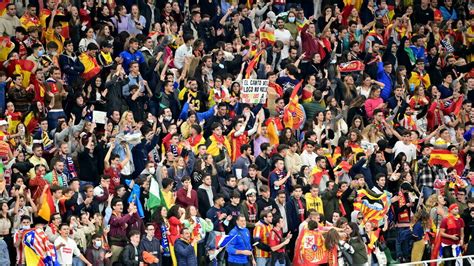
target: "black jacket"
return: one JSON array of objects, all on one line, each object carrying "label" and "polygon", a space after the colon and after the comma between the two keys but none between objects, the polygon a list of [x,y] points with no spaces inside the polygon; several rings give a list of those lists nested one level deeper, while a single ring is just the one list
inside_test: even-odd
[{"label": "black jacket", "polygon": [[119,265],[134,266],[139,266],[142,259],[140,248],[138,247],[135,248],[131,243],[128,243],[123,250],[120,257],[121,257],[121,264]]}]

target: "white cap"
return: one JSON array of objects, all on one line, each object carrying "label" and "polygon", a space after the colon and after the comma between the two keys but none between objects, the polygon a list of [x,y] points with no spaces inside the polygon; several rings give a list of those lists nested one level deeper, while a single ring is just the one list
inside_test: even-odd
[{"label": "white cap", "polygon": [[273,23],[276,21],[276,15],[273,11],[269,11],[267,14],[267,18],[270,18]]},{"label": "white cap", "polygon": [[8,124],[9,123],[5,120],[0,120],[0,126],[7,126]]},{"label": "white cap", "polygon": [[248,196],[252,194],[255,194],[256,196],[257,193],[255,189],[251,188],[246,192],[246,194],[244,195]]}]

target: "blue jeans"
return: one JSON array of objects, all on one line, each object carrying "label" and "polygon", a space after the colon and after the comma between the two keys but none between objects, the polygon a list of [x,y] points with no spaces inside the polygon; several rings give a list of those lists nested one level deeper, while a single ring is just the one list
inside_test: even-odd
[{"label": "blue jeans", "polygon": [[72,265],[75,266],[83,266],[85,265],[83,261],[78,257],[74,256],[73,258],[73,262]]},{"label": "blue jeans", "polygon": [[271,259],[269,258],[264,258],[258,257],[257,256],[256,261],[257,266],[266,266],[268,262]]},{"label": "blue jeans", "polygon": [[411,255],[411,234],[412,236],[411,230],[407,227],[405,228],[399,228],[398,231],[396,241],[396,254],[397,258],[404,257],[402,258],[409,259]]},{"label": "blue jeans", "polygon": [[47,113],[48,127],[49,130],[56,129],[56,128],[58,124],[58,119],[61,117],[66,117],[66,115],[64,111],[51,111]]}]

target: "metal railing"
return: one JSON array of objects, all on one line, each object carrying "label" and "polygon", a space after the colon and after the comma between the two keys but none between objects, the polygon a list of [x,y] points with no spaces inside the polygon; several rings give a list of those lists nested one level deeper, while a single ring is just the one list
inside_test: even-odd
[{"label": "metal railing", "polygon": [[431,263],[436,262],[438,266],[439,264],[439,263],[447,261],[452,261],[460,259],[465,260],[463,259],[467,259],[469,263],[468,265],[474,265],[474,255],[470,255],[468,256],[463,256],[448,258],[444,258],[431,260],[427,260],[415,262],[404,263],[394,264],[390,264],[392,265],[399,266],[403,266],[420,265],[429,266]]}]

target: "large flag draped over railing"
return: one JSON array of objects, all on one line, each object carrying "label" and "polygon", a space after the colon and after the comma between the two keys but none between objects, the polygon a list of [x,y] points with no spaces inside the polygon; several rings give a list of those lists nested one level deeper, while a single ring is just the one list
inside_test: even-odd
[{"label": "large flag draped over railing", "polygon": [[24,247],[24,251],[26,263],[26,265],[49,266],[54,266],[59,265],[57,261],[56,251],[53,244],[49,241],[45,234],[43,230],[36,228],[25,232],[23,236],[22,242]]}]

